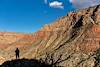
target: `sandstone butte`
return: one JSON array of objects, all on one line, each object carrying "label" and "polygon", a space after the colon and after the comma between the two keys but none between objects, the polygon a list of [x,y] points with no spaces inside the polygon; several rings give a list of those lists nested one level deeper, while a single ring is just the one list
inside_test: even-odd
[{"label": "sandstone butte", "polygon": [[[55,62],[58,58],[59,60],[58,65],[66,67],[100,67],[100,5],[98,5],[96,6],[87,8],[76,11],[70,12],[65,16],[60,18],[60,19],[51,24],[47,25],[46,25],[37,32],[36,32],[32,34],[14,33],[15,32],[0,32],[0,63],[2,63],[7,60],[10,60],[15,59],[15,54],[14,52],[16,47],[18,47],[19,48],[21,52],[20,53],[20,58],[30,58],[28,59],[34,58],[38,59],[42,58],[46,58],[46,55],[49,54],[53,54],[53,58]],[[60,60],[59,58],[60,56]]]}]

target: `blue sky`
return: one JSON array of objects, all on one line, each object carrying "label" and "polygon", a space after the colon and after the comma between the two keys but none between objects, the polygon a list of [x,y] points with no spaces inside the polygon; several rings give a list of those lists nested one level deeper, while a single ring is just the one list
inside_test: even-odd
[{"label": "blue sky", "polygon": [[49,24],[57,20],[59,17],[64,16],[70,11],[75,9],[74,8],[70,2],[68,1],[70,0],[0,0],[0,31],[5,32],[5,31],[8,32],[23,32],[30,33],[34,32],[38,30],[42,27],[45,25],[43,24]]}]

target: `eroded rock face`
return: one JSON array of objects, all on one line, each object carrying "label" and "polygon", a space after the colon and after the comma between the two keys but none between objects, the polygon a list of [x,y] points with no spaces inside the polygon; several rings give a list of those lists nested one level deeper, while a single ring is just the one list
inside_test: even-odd
[{"label": "eroded rock face", "polygon": [[[2,49],[2,55],[6,60],[9,59],[13,59],[15,58],[14,55],[15,46],[19,46],[19,48],[21,52],[21,58],[25,57],[26,58],[38,58],[36,59],[42,58],[46,58],[46,54],[53,54],[53,58],[55,62],[59,57],[60,55],[60,58],[57,64],[61,66],[68,67],[99,67],[100,63],[100,62],[95,62],[98,60],[94,59],[97,57],[96,54],[95,54],[98,49],[100,49],[100,6],[98,5],[99,6],[92,7],[85,9],[80,10],[76,12],[71,12],[66,16],[61,18],[57,21],[56,22],[49,25],[46,25],[37,32],[33,34],[29,35],[30,34],[24,35],[26,34],[21,34],[21,37],[18,33],[16,36],[3,36],[5,37],[0,36],[0,42],[2,43],[6,42],[7,43],[5,44],[10,46],[6,46],[6,49]],[[6,57],[8,53],[9,57]],[[11,44],[13,45],[9,45],[9,43]],[[1,50],[2,47],[0,47]],[[8,39],[5,38],[7,37]],[[0,45],[1,46],[2,46],[1,44]],[[15,38],[16,37],[18,38]]]},{"label": "eroded rock face", "polygon": [[[44,57],[41,55],[45,55],[46,53],[46,52],[51,54],[53,53],[56,55],[54,56],[56,59],[54,60],[58,59],[56,57],[56,56],[63,55],[60,60],[61,60],[63,61],[59,63],[59,65],[67,67],[94,67],[95,65],[95,61],[96,61],[94,57],[94,53],[99,49],[100,49],[100,24],[99,26],[100,18],[99,20],[100,16],[100,6],[94,6],[96,7],[92,7],[87,9],[80,10],[77,12],[71,12],[66,16],[62,18],[53,24],[49,25],[47,25],[40,30],[45,31],[50,32],[52,33],[49,33],[47,40],[43,40],[38,47],[36,56],[38,57],[36,58],[40,57]],[[70,56],[70,58],[66,58],[68,57]]]}]

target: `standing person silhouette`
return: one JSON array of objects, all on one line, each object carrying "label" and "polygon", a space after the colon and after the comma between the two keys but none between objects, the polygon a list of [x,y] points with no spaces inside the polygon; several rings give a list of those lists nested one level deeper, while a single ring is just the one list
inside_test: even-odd
[{"label": "standing person silhouette", "polygon": [[18,48],[17,47],[15,51],[16,55],[16,59],[19,59],[19,52],[20,52]]}]

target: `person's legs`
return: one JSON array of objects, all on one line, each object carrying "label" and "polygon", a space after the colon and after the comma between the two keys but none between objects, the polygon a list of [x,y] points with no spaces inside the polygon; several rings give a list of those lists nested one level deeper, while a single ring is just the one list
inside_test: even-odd
[{"label": "person's legs", "polygon": [[16,53],[16,59],[19,59],[19,53]]},{"label": "person's legs", "polygon": [[17,57],[18,57],[19,60],[19,52]]},{"label": "person's legs", "polygon": [[16,60],[17,58],[17,53],[16,55]]}]

